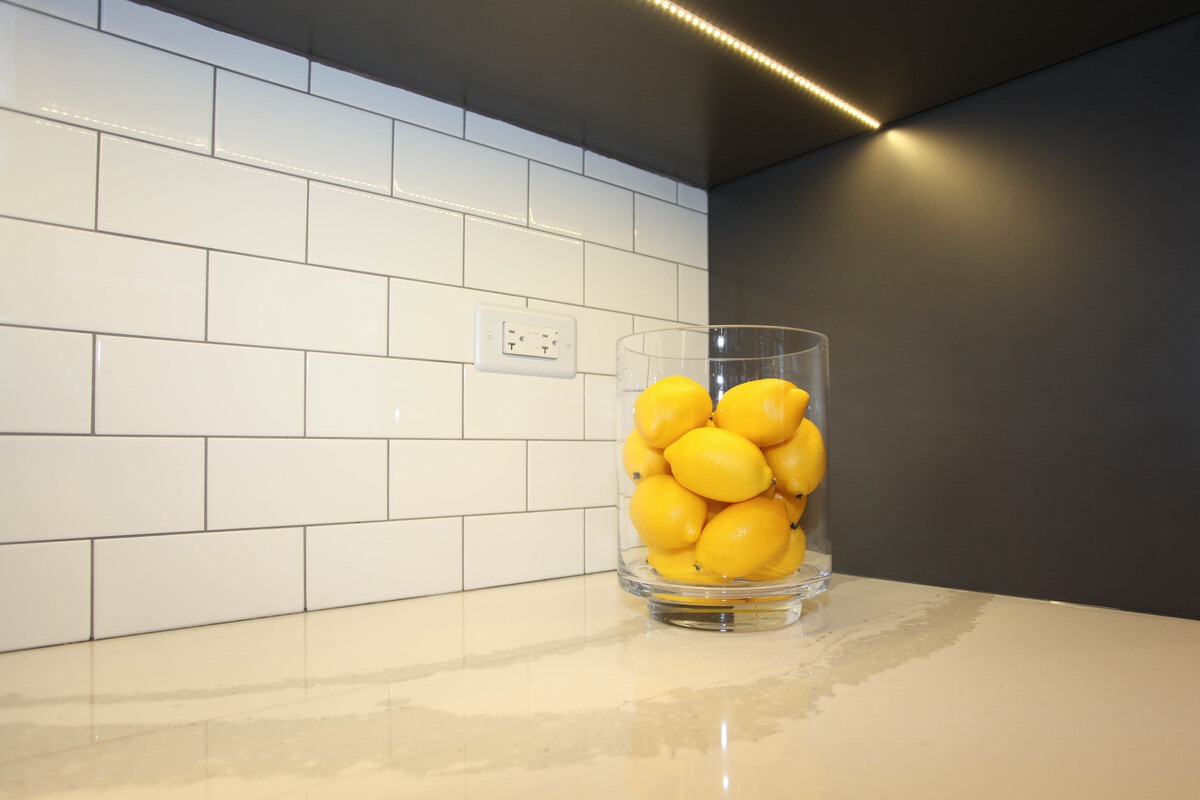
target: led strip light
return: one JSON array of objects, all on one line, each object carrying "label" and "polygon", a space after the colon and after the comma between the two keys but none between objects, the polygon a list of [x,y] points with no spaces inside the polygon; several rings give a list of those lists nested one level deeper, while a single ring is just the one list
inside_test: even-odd
[{"label": "led strip light", "polygon": [[676,4],[667,0],[646,0],[719,42],[772,71],[874,129],[881,127],[880,122],[820,86],[758,50]]}]

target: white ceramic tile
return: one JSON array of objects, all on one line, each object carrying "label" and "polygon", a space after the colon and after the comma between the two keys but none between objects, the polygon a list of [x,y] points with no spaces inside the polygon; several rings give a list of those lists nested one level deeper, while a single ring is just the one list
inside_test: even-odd
[{"label": "white ceramic tile", "polygon": [[0,110],[0,214],[81,227],[94,227],[97,153],[97,136],[95,132],[34,117]]},{"label": "white ceramic tile", "polygon": [[638,333],[668,328],[679,327],[679,322],[669,319],[658,318],[650,317],[636,316],[633,318],[634,328],[634,332]]},{"label": "white ceramic tile", "polygon": [[209,338],[214,341],[232,342],[383,355],[387,344],[387,278],[229,254],[214,253],[210,256],[209,277]]},{"label": "white ceramic tile", "polygon": [[677,191],[677,182],[661,175],[644,170],[589,150],[584,157],[584,175],[627,188],[643,194],[650,195],[672,203],[676,201]]},{"label": "white ceramic tile", "polygon": [[530,164],[529,185],[529,223],[532,227],[567,236],[627,249],[633,248],[633,193],[626,189],[535,162]]},{"label": "white ceramic tile", "polygon": [[85,640],[91,636],[91,543],[86,541],[0,545],[0,652]]},{"label": "white ceramic tile", "polygon": [[466,117],[465,138],[511,153],[578,173],[582,172],[584,161],[582,148],[505,122],[468,111]]},{"label": "white ceramic tile", "polygon": [[581,303],[583,299],[583,242],[524,228],[468,216],[466,223],[464,253],[464,284],[469,287],[506,292],[569,303]]},{"label": "white ceramic tile", "polygon": [[617,499],[616,473],[617,469],[617,449],[614,440],[581,442],[529,441],[528,500],[530,510],[604,506],[616,505]]},{"label": "white ceramic tile", "polygon": [[303,260],[305,243],[306,185],[304,180],[207,157],[192,155],[103,135],[101,143],[98,228],[105,230],[256,255]]},{"label": "white ceramic tile", "polygon": [[639,195],[635,200],[635,251],[641,253],[704,269],[708,268],[708,223],[706,214],[652,198]]},{"label": "white ceramic tile", "polygon": [[678,186],[678,201],[679,205],[707,214],[708,210],[708,194],[706,190],[680,183]]},{"label": "white ceramic tile", "polygon": [[614,377],[605,375],[590,375],[585,375],[585,438],[591,440],[616,440],[616,415],[615,410],[616,382]]},{"label": "white ceramic tile", "polygon": [[482,439],[580,439],[583,435],[583,374],[567,379],[485,372],[481,372],[468,365],[464,372],[463,429],[465,438]]},{"label": "white ceramic tile", "polygon": [[459,213],[321,184],[312,184],[309,198],[308,261],[312,263],[441,283],[461,285],[463,270],[463,216]]},{"label": "white ceramic tile", "polygon": [[15,7],[0,4],[0,41],[4,42],[6,53],[0,72],[0,105],[62,121],[200,152],[210,152],[213,68],[189,59]]},{"label": "white ceramic tile", "polygon": [[618,532],[618,510],[614,507],[590,508],[585,510],[585,573],[592,573],[613,570],[617,568]]},{"label": "white ceramic tile", "polygon": [[585,303],[590,306],[649,316],[674,319],[677,312],[677,270],[675,264],[655,258],[588,243],[585,249]]},{"label": "white ceramic tile", "polygon": [[391,176],[391,120],[382,116],[304,93],[219,69],[217,76],[214,154],[223,158],[379,193],[388,193]]},{"label": "white ceramic tile", "polygon": [[305,91],[308,83],[308,60],[300,56],[205,26],[182,17],[127,0],[104,0],[100,27],[109,33],[143,42],[185,56]]},{"label": "white ceramic tile", "polygon": [[461,137],[464,129],[464,111],[459,107],[349,72],[314,62],[311,68],[311,93],[434,130]]},{"label": "white ceramic tile", "polygon": [[16,5],[36,10],[91,27],[97,27],[99,0],[8,0]]},{"label": "white ceramic tile", "polygon": [[96,344],[95,432],[100,434],[300,436],[304,434],[304,353],[297,351],[120,337],[99,337]]},{"label": "white ceramic tile", "polygon": [[390,518],[397,519],[490,513],[525,510],[526,442],[510,441],[423,440],[392,440],[390,444],[389,478],[390,492]]},{"label": "white ceramic tile", "polygon": [[0,436],[0,542],[66,539],[161,532],[176,532],[202,529],[204,517],[204,441],[200,439],[131,437],[60,436]]},{"label": "white ceramic tile", "polygon": [[307,357],[306,432],[307,436],[406,438],[454,438],[460,436],[462,423],[462,367],[457,364],[373,357],[309,353]]},{"label": "white ceramic tile", "polygon": [[309,527],[307,531],[307,608],[318,609],[368,603],[456,591],[462,589],[462,520],[457,517]]},{"label": "white ceramic tile", "polygon": [[583,510],[562,511],[469,517],[464,520],[464,589],[528,582],[583,573]]},{"label": "white ceramic tile", "polygon": [[381,441],[320,439],[210,439],[208,443],[208,529],[327,523],[386,519],[387,487],[387,444]]},{"label": "white ceramic tile", "polygon": [[690,267],[681,264],[678,268],[678,315],[681,322],[707,324],[709,315],[708,271]]},{"label": "white ceramic tile", "polygon": [[0,432],[88,433],[91,429],[92,339],[90,335],[31,329],[0,327],[0,378],[4,386],[0,393]]},{"label": "white ceramic tile", "polygon": [[186,339],[201,339],[204,335],[205,283],[205,253],[200,250],[0,218],[0,322],[83,330],[150,335]]},{"label": "white ceramic tile", "polygon": [[271,529],[125,538],[97,541],[95,555],[95,637],[100,638],[303,611],[304,579],[304,532],[298,528]]},{"label": "white ceramic tile", "polygon": [[395,122],[393,192],[395,196],[467,213],[520,224],[526,224],[528,176],[526,159],[448,135],[400,122]]},{"label": "white ceramic tile", "polygon": [[474,361],[474,310],[479,303],[522,304],[519,298],[460,288],[393,279],[390,283],[389,322],[389,356],[452,361],[466,363]]},{"label": "white ceramic tile", "polygon": [[531,309],[541,308],[574,315],[577,319],[577,367],[579,371],[613,375],[615,371],[616,340],[633,332],[633,322],[630,314],[572,306],[563,306],[531,299],[529,305]]}]

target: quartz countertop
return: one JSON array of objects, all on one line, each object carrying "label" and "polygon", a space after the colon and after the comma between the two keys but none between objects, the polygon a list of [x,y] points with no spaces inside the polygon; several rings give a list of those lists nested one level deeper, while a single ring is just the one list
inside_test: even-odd
[{"label": "quartz countertop", "polygon": [[644,602],[621,591],[613,573],[99,641],[0,655],[0,797],[341,798],[789,798],[1194,797],[1200,777],[1200,622],[845,576],[835,578],[831,592],[806,602],[801,622],[778,631],[724,635],[668,627],[647,618]]}]

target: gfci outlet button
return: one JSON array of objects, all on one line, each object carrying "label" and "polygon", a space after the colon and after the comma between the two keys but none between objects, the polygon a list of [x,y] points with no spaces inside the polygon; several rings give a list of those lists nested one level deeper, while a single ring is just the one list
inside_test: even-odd
[{"label": "gfci outlet button", "polygon": [[511,356],[556,359],[559,355],[559,329],[506,321],[503,326],[503,354]]},{"label": "gfci outlet button", "polygon": [[570,378],[576,375],[576,344],[577,324],[574,316],[525,308],[480,303],[475,309],[475,336],[474,365],[479,371]]}]

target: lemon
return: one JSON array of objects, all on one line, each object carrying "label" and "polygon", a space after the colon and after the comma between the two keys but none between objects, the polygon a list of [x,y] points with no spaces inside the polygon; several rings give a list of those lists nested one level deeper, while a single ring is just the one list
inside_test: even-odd
[{"label": "lemon", "polygon": [[802,495],[798,497],[792,494],[788,494],[780,490],[776,485],[772,485],[763,496],[774,498],[784,503],[785,509],[793,528],[798,527],[808,502],[808,495]]},{"label": "lemon", "polygon": [[772,474],[762,451],[746,438],[734,432],[717,427],[702,427],[687,432],[665,450],[664,454],[676,479],[685,487],[706,498],[726,502],[740,502],[761,493],[771,484]]},{"label": "lemon", "polygon": [[806,550],[806,537],[804,531],[797,525],[793,525],[787,547],[780,555],[753,572],[749,573],[746,578],[752,580],[773,580],[791,575],[803,562]]},{"label": "lemon", "polygon": [[669,549],[653,546],[648,548],[647,559],[649,565],[665,578],[684,582],[713,584],[725,582],[724,578],[701,569],[695,559],[695,550],[692,546],[676,549]]},{"label": "lemon", "polygon": [[767,463],[775,476],[777,488],[796,497],[810,494],[821,482],[825,474],[827,457],[823,439],[819,430],[811,420],[805,419],[789,439],[763,450]]},{"label": "lemon", "polygon": [[634,429],[626,439],[622,451],[622,459],[625,472],[635,482],[654,475],[670,474],[670,467],[665,458],[661,449],[650,447]]},{"label": "lemon", "polygon": [[671,475],[656,475],[644,479],[638,483],[630,500],[629,511],[630,519],[643,541],[649,546],[673,549],[685,547],[696,541],[704,525],[707,513],[707,504],[705,500],[682,486]]},{"label": "lemon", "polygon": [[741,434],[759,447],[775,445],[791,437],[804,418],[809,401],[809,394],[788,381],[774,378],[766,378],[742,383],[727,390],[720,399],[713,414],[715,426]]},{"label": "lemon", "polygon": [[683,376],[676,375],[660,379],[641,392],[635,401],[633,413],[635,427],[641,437],[649,446],[664,449],[688,431],[706,425],[712,412],[712,401],[706,389],[695,381]]},{"label": "lemon", "polygon": [[788,546],[792,529],[782,501],[760,497],[754,497],[748,500],[733,504],[715,516],[705,527],[695,546],[696,561],[702,569],[729,578],[744,577],[764,568],[782,555]]}]

